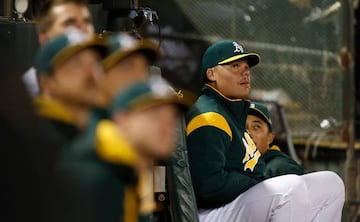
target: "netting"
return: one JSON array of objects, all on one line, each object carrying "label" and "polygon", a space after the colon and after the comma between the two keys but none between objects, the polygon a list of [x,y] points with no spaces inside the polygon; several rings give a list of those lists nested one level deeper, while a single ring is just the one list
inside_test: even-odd
[{"label": "netting", "polygon": [[332,0],[315,1],[305,0],[241,0],[224,0],[220,1],[210,0],[196,0],[190,1],[176,0],[179,6],[202,36],[213,41],[220,39],[234,39],[243,45],[246,51],[256,52],[261,55],[261,64],[252,69],[252,98],[276,101],[284,106],[290,129],[294,138],[306,138],[313,132],[319,129],[319,124],[322,119],[332,118],[341,123],[343,116],[342,100],[343,79],[338,57],[341,40],[341,22],[340,3]]}]

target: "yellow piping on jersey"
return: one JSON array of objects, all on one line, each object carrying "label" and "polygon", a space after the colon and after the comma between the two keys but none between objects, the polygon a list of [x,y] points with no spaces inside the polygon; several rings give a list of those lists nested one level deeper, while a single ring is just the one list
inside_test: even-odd
[{"label": "yellow piping on jersey", "polygon": [[231,102],[247,101],[250,102],[250,100],[244,99],[231,99],[222,94],[221,92],[209,84],[205,84],[205,85],[213,90],[222,97],[227,100]]},{"label": "yellow piping on jersey", "polygon": [[138,206],[136,188],[130,185],[126,185],[124,189],[124,200],[123,204],[124,208],[124,212],[122,220],[119,221],[130,222],[138,222]]},{"label": "yellow piping on jersey", "polygon": [[101,120],[96,129],[96,136],[95,140],[96,146],[96,151],[100,158],[108,162],[115,164],[123,164],[135,167],[138,161],[138,157],[136,153],[134,148],[126,141],[120,133],[116,126],[112,121],[106,120]]},{"label": "yellow piping on jersey", "polygon": [[200,127],[209,126],[215,127],[223,131],[232,139],[232,132],[230,127],[228,123],[225,118],[221,115],[217,113],[213,112],[208,112],[199,115],[192,119],[188,124],[186,128],[186,134],[188,135]]},{"label": "yellow piping on jersey", "polygon": [[54,100],[46,98],[42,96],[39,96],[33,100],[34,103],[36,108],[36,111],[40,116],[60,121],[70,124],[75,124],[75,120],[73,115],[61,104]]},{"label": "yellow piping on jersey", "polygon": [[270,150],[274,150],[281,151],[281,150],[278,146],[274,145],[273,145],[268,149]]}]

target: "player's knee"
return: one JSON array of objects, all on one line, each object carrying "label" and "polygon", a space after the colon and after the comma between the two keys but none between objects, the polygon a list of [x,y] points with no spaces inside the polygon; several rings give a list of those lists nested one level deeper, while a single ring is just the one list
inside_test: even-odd
[{"label": "player's knee", "polygon": [[333,194],[337,194],[341,200],[342,199],[345,200],[345,187],[344,183],[342,179],[339,175],[334,172],[330,171],[320,171],[319,174],[321,174],[321,179],[323,182],[324,186],[330,186],[333,190]]},{"label": "player's knee", "polygon": [[284,187],[282,189],[285,195],[290,196],[293,198],[299,198],[303,199],[304,196],[306,196],[307,190],[306,184],[302,178],[300,176],[291,174],[290,175],[286,175],[278,177]]},{"label": "player's knee", "polygon": [[312,173],[306,174],[303,176],[305,181],[306,181],[308,187],[311,191],[312,192],[316,192],[321,189],[322,191],[327,193],[328,194],[328,198],[333,199],[335,199],[339,201],[345,201],[345,188],[344,183],[340,176],[334,172],[330,171],[319,171]]},{"label": "player's knee", "polygon": [[287,181],[287,183],[285,183],[291,187],[300,187],[300,188],[304,186],[305,186],[304,182],[301,178],[300,176],[294,174],[290,174],[288,175],[280,176],[284,178],[282,179]]},{"label": "player's knee", "polygon": [[300,176],[296,175],[287,175],[286,178],[286,182],[289,190],[287,191],[290,191],[286,194],[291,202],[299,207],[306,207],[308,204],[308,197],[307,199],[308,193],[307,195],[308,192],[306,184],[302,178]]}]

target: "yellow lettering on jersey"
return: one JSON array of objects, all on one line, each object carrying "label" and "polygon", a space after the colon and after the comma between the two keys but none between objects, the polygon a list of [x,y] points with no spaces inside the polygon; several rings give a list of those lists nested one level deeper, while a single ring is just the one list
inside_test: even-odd
[{"label": "yellow lettering on jersey", "polygon": [[255,144],[248,133],[246,131],[242,140],[244,144],[246,151],[245,155],[242,162],[244,163],[244,170],[245,172],[248,168],[251,171],[253,171],[255,167],[258,162],[258,160],[261,155],[257,148]]}]

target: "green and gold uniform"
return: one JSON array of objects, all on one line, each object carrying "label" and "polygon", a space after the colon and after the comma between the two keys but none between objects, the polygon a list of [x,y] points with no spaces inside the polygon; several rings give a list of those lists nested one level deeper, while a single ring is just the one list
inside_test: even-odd
[{"label": "green and gold uniform", "polygon": [[186,131],[191,174],[195,192],[199,208],[217,208],[230,202],[251,187],[263,180],[264,163],[259,152],[246,130],[245,123],[250,102],[242,99],[229,99],[224,96],[218,91],[209,85],[205,84],[201,95],[186,116],[187,126]]},{"label": "green and gold uniform", "polygon": [[34,101],[35,108],[38,115],[43,121],[42,127],[48,132],[47,137],[54,137],[53,141],[57,141],[60,143],[58,147],[65,146],[69,142],[73,140],[81,131],[76,127],[74,119],[70,112],[65,109],[62,105],[53,100],[47,99],[39,95]]},{"label": "green and gold uniform", "polygon": [[[145,221],[149,221],[149,216],[153,209],[153,191],[145,189],[153,187],[146,185],[150,180],[148,172],[137,172],[135,169],[137,162],[137,156],[133,148],[119,133],[115,125],[112,121],[105,119],[107,115],[106,111],[99,109],[95,109],[92,113],[88,126],[85,132],[74,141],[65,151],[59,166],[59,170],[68,175],[73,187],[79,192],[78,195],[79,201],[82,206],[80,209],[81,217],[94,222],[101,221],[128,222]],[[145,193],[151,194],[151,199],[146,202],[141,196]]]},{"label": "green and gold uniform", "polygon": [[[304,174],[304,169],[290,157],[281,151],[279,147],[275,145],[273,145],[265,151],[262,155],[262,159],[265,161],[266,165],[264,172],[265,178],[269,178],[282,175],[291,174],[295,174],[300,175]],[[260,103],[256,102],[251,102],[249,111],[247,115],[252,115],[257,117],[266,123],[270,132],[272,132],[273,129],[271,115],[269,109],[264,105]]]}]

